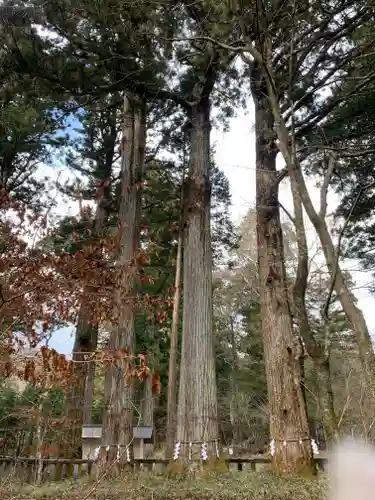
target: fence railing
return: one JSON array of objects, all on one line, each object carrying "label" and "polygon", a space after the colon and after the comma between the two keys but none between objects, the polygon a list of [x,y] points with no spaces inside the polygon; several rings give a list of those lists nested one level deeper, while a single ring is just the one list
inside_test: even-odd
[{"label": "fence railing", "polygon": [[[16,457],[4,456],[0,458],[0,479],[11,476],[22,482],[33,483],[38,479],[42,481],[60,481],[68,478],[77,479],[83,476],[95,476],[97,469],[95,460],[86,459],[69,459],[45,458],[41,460],[34,457]],[[226,458],[225,460],[230,470],[250,470],[254,471],[259,470],[260,466],[270,463],[270,458],[266,456],[254,456],[247,458]],[[170,462],[168,459],[149,458],[147,459],[135,459],[131,462],[134,472],[138,471],[143,469],[153,471],[160,474],[165,473]],[[327,457],[314,457],[317,468],[320,470],[325,470],[327,461]]]}]

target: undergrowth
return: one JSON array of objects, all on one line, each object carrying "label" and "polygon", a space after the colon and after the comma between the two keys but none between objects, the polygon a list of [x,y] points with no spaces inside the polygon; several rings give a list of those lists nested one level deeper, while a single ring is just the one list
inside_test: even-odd
[{"label": "undergrowth", "polygon": [[150,475],[128,476],[121,479],[101,482],[86,481],[50,483],[37,487],[17,485],[13,482],[5,481],[0,485],[0,500],[6,500],[105,500],[270,500],[324,500],[327,496],[327,486],[324,477],[310,480],[296,477],[286,479],[278,478],[266,472],[260,473],[253,472],[249,473],[242,472],[234,474],[226,474],[189,480]]}]

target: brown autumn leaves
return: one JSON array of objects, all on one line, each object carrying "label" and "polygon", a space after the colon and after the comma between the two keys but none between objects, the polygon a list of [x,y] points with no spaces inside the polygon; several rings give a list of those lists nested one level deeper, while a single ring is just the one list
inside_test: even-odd
[{"label": "brown autumn leaves", "polygon": [[[75,323],[80,304],[85,303],[91,314],[92,323],[117,323],[113,306],[113,295],[123,274],[131,266],[136,265],[139,284],[152,283],[152,279],[143,270],[149,260],[144,250],[137,253],[135,262],[130,262],[123,268],[114,265],[117,253],[118,235],[107,231],[98,237],[88,225],[83,234],[73,233],[73,241],[76,245],[74,252],[50,249],[46,250],[38,242],[45,240],[53,241],[57,231],[48,227],[48,213],[31,209],[13,198],[4,188],[0,192],[0,377],[16,377],[45,389],[52,388],[67,389],[74,381],[73,361],[45,346],[41,347],[35,357],[30,358],[22,354],[22,347],[36,347],[42,345],[54,330],[69,323]],[[156,297],[139,293],[132,301],[135,305],[148,313],[149,318],[162,324],[167,317],[167,310],[172,307],[171,290],[168,296]],[[85,354],[82,363],[95,361],[105,367],[129,356],[126,348],[115,351],[105,349]],[[130,365],[130,369],[124,376],[143,380],[150,375],[145,356],[139,353]],[[154,376],[153,389],[157,392],[160,387],[159,377]]]}]

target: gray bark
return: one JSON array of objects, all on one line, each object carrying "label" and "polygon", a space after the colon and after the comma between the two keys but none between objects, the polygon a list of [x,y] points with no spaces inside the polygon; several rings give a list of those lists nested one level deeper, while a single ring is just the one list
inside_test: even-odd
[{"label": "gray bark", "polygon": [[275,472],[282,474],[313,471],[312,454],[306,408],[301,388],[300,357],[300,347],[293,330],[291,314],[287,294],[282,232],[278,200],[278,181],[276,169],[276,157],[277,151],[273,129],[274,121],[261,77],[256,79],[255,74],[252,87],[256,112],[256,194],[258,265],[264,358],[268,391],[270,419],[270,435],[275,444],[275,452],[272,462]]},{"label": "gray bark", "polygon": [[295,314],[299,329],[300,334],[303,338],[306,349],[314,364],[319,382],[317,386],[320,413],[324,425],[326,441],[328,444],[338,439],[338,423],[334,408],[334,402],[330,376],[329,355],[324,346],[320,345],[316,340],[312,331],[306,308],[305,299],[308,276],[308,249],[303,217],[303,211],[301,199],[298,192],[298,187],[294,178],[290,180],[294,205],[294,221],[296,230],[298,253],[298,262],[296,278],[293,289],[293,300],[295,308]]},{"label": "gray bark", "polygon": [[[115,313],[114,324],[110,334],[108,346],[109,351],[127,350],[128,357],[124,356],[112,363],[106,370],[104,391],[105,409],[103,423],[102,444],[100,456],[100,464],[102,468],[117,461],[121,465],[126,463],[127,454],[126,450],[127,446],[132,457],[134,390],[134,383],[132,377],[128,377],[129,371],[133,366],[133,359],[135,348],[135,299],[136,265],[139,237],[139,209],[140,199],[137,184],[140,180],[143,171],[145,144],[145,121],[144,108],[141,101],[125,94],[124,101],[121,171],[121,190],[119,208],[119,251],[117,263],[119,270],[119,279],[114,296],[114,309]],[[110,446],[107,454],[106,446]],[[116,458],[119,452],[120,458]]]},{"label": "gray bark", "polygon": [[189,458],[189,443],[192,442],[192,458],[201,458],[201,442],[207,442],[209,459],[215,458],[215,441],[218,437],[217,402],[214,347],[212,321],[212,262],[210,228],[210,206],[211,192],[209,176],[209,158],[210,108],[209,97],[202,97],[199,103],[191,109],[191,151],[188,178],[185,184],[186,203],[185,208],[183,296],[183,325],[177,421],[177,441],[181,442],[180,458],[185,461]]}]

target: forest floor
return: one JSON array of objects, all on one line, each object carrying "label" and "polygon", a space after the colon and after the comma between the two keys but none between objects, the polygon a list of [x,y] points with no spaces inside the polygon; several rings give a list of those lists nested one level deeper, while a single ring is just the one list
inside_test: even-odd
[{"label": "forest floor", "polygon": [[7,500],[142,500],[307,500],[323,500],[327,498],[327,485],[324,477],[312,479],[295,478],[283,479],[275,477],[269,473],[251,472],[234,473],[191,479],[180,479],[149,475],[128,476],[119,480],[98,482],[90,481],[65,482],[45,484],[39,487],[25,486],[18,486],[13,482],[0,484],[0,500]]}]

